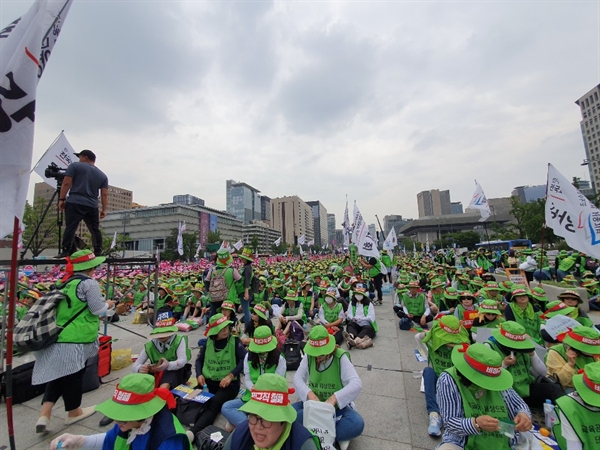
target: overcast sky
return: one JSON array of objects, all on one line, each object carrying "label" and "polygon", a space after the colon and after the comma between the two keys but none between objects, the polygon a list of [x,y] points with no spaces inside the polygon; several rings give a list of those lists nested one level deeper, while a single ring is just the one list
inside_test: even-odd
[{"label": "overcast sky", "polygon": [[[270,197],[297,195],[306,201],[320,200],[340,225],[347,193],[351,208],[355,199],[368,224],[391,213],[417,218],[417,192],[432,189],[450,189],[451,200],[468,204],[477,178],[488,198],[509,196],[515,185],[545,184],[548,161],[569,179],[576,175],[589,180],[579,123],[582,116],[574,102],[600,82],[600,13],[598,1],[460,1],[327,2],[281,1],[95,1],[75,0],[38,89],[34,164],[63,128],[75,150],[90,148],[98,155],[97,165],[107,173],[111,184],[134,191],[134,201],[148,206],[172,201],[172,195],[189,193],[204,199],[209,207],[225,209],[225,180],[232,179],[248,183]],[[0,0],[1,28],[28,10],[32,0]],[[30,199],[39,176],[31,174]]]}]

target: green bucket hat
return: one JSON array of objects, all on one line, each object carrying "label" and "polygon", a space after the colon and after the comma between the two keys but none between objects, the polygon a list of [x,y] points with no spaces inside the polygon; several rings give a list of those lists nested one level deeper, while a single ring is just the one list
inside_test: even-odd
[{"label": "green bucket hat", "polygon": [[535,287],[530,291],[529,295],[536,300],[540,302],[547,302],[548,300],[546,293],[543,288],[539,287]]},{"label": "green bucket hat", "polygon": [[287,380],[279,374],[268,373],[260,376],[252,388],[251,393],[251,398],[238,410],[246,413],[255,414],[261,418],[270,422],[282,422],[292,423],[296,420],[297,414],[296,410],[292,407],[289,398],[289,394],[295,391],[292,389],[288,389]]},{"label": "green bucket hat", "polygon": [[426,333],[426,334],[422,341],[425,344],[430,341],[433,350],[435,351],[443,345],[450,344],[458,344],[469,341],[469,336],[468,332],[461,324],[458,318],[453,315],[444,315],[439,321],[435,321],[430,332]]},{"label": "green bucket hat", "polygon": [[510,349],[534,351],[534,343],[528,336],[524,327],[516,322],[512,321],[507,321],[500,324],[498,329],[492,329],[491,333],[498,343]]},{"label": "green bucket hat", "polygon": [[483,279],[480,277],[475,277],[471,280],[471,284],[478,287],[483,287],[484,283]]},{"label": "green bucket hat", "polygon": [[489,282],[484,285],[483,290],[487,292],[488,291],[492,291],[494,290],[499,291],[500,289],[499,285],[495,282]]},{"label": "green bucket hat", "polygon": [[572,275],[568,274],[570,275],[565,276],[562,280],[563,284],[564,283],[570,284],[577,283],[577,279]]},{"label": "green bucket hat", "polygon": [[400,283],[400,284],[397,285],[396,291],[398,294],[402,294],[408,292],[408,287],[407,289],[406,285]]},{"label": "green bucket hat", "polygon": [[500,288],[503,292],[508,293],[512,291],[512,287],[513,285],[512,281],[508,280],[504,280],[506,281],[502,281],[499,285]]},{"label": "green bucket hat", "polygon": [[506,370],[502,368],[502,357],[495,351],[489,347],[483,344],[477,343],[470,345],[463,343],[462,346],[455,346],[452,352],[451,359],[453,364],[459,372],[463,374],[469,381],[482,388],[492,391],[500,391],[508,389],[513,386],[513,376]]},{"label": "green bucket hat", "polygon": [[152,330],[150,334],[150,337],[154,339],[169,337],[176,333],[177,333],[178,329],[177,326],[173,325],[171,326],[157,327]]},{"label": "green bucket hat", "polygon": [[588,290],[593,289],[599,284],[598,280],[594,279],[590,280],[589,280],[583,283],[582,282],[582,287],[583,287]]},{"label": "green bucket hat", "polygon": [[217,258],[216,263],[218,267],[224,267],[229,265],[233,262],[233,258],[230,252],[226,250],[222,250],[217,253]]},{"label": "green bucket hat", "polygon": [[286,295],[284,299],[287,301],[294,301],[294,302],[298,300],[298,296],[297,291],[293,290],[288,290]]},{"label": "green bucket hat", "polygon": [[224,301],[221,305],[221,306],[222,307],[218,308],[218,312],[220,312],[224,309],[230,310],[235,312],[235,306],[232,302],[228,301]]},{"label": "green bucket hat", "polygon": [[76,272],[88,270],[97,266],[101,264],[106,260],[106,256],[96,256],[92,251],[88,249],[84,249],[76,252],[66,258],[67,262],[66,269],[67,272]]},{"label": "green bucket hat", "polygon": [[306,344],[304,350],[307,355],[315,357],[331,354],[334,350],[336,345],[335,340],[329,333],[327,329],[322,325],[317,325],[312,328],[309,334],[307,343]]},{"label": "green bucket hat", "polygon": [[282,281],[281,280],[276,278],[276,279],[273,280],[272,284],[272,288],[274,289],[278,289],[282,287],[283,285]]},{"label": "green bucket hat", "polygon": [[568,345],[576,350],[589,355],[600,355],[600,332],[595,329],[595,328],[583,326],[578,326],[570,330],[557,336],[558,341]]},{"label": "green bucket hat", "polygon": [[264,306],[260,304],[256,304],[255,306],[251,308],[251,312],[257,315],[265,320],[268,320],[268,311]]},{"label": "green bucket hat", "polygon": [[152,375],[137,373],[133,373],[123,377],[117,386],[111,399],[101,403],[96,406],[96,410],[113,420],[125,422],[130,421],[141,421],[153,416],[161,410],[166,404],[172,409],[176,404],[172,394],[167,389],[155,389],[155,379]]},{"label": "green bucket hat", "polygon": [[515,298],[519,296],[528,296],[528,290],[526,286],[525,285],[517,284],[513,284],[511,288],[511,295],[512,293],[511,301],[514,301]]},{"label": "green bucket hat", "polygon": [[208,325],[204,334],[209,337],[217,334],[224,328],[228,326],[233,323],[232,321],[227,319],[222,313],[217,313],[211,317]]},{"label": "green bucket hat", "polygon": [[458,300],[459,294],[459,293],[456,289],[452,287],[449,287],[445,289],[444,294],[444,298],[450,300]]},{"label": "green bucket hat", "polygon": [[277,347],[277,339],[273,335],[271,330],[268,326],[264,325],[257,328],[254,332],[253,338],[251,340],[249,346],[249,350],[254,353],[267,353],[271,351]]},{"label": "green bucket hat", "polygon": [[441,280],[437,279],[433,279],[435,280],[432,280],[430,287],[431,290],[445,286],[445,282]]},{"label": "green bucket hat", "polygon": [[560,300],[554,300],[556,301],[549,302],[546,306],[547,309],[541,317],[543,320],[548,319],[553,317],[557,315],[568,315],[576,308],[568,306]]},{"label": "green bucket hat", "polygon": [[572,379],[573,384],[578,393],[585,403],[596,407],[600,407],[600,361],[589,363],[584,366],[583,370],[580,370],[579,374],[574,375]]},{"label": "green bucket hat", "polygon": [[479,304],[478,309],[478,313],[483,314],[491,314],[502,315],[497,301],[488,299],[484,300]]}]

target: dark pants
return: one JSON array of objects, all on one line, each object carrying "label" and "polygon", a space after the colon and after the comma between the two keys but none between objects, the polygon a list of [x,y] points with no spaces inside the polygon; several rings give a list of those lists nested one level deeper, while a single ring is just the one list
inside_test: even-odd
[{"label": "dark pants", "polygon": [[383,296],[382,292],[383,274],[379,273],[379,274],[372,278],[373,287],[377,294],[377,300],[382,302]]},{"label": "dark pants", "polygon": [[[393,307],[394,312],[396,313],[397,317],[401,319],[405,317],[410,319],[405,313],[402,307],[395,305]],[[415,324],[419,325],[420,323],[421,316],[419,316],[413,315],[413,316],[412,320],[416,323]],[[432,322],[434,318],[431,314],[427,316],[426,317],[426,323]]]},{"label": "dark pants", "polygon": [[83,383],[85,368],[82,368],[80,371],[51,381],[47,384],[43,398],[41,403],[48,402],[56,403],[62,395],[66,412],[75,410],[81,406]]},{"label": "dark pants", "polygon": [[371,324],[363,326],[359,326],[356,322],[349,322],[346,328],[347,332],[352,335],[356,338],[363,338],[368,335],[370,338],[374,338],[376,333],[372,325]]},{"label": "dark pants", "polygon": [[77,250],[74,240],[76,231],[79,224],[83,220],[91,234],[94,251],[98,256],[102,251],[102,236],[99,227],[99,212],[97,207],[93,207],[67,202],[65,212],[65,218],[66,226],[63,238],[62,246],[62,250],[71,254]]},{"label": "dark pants", "polygon": [[206,383],[210,392],[215,395],[210,400],[206,402],[206,408],[194,425],[194,426],[189,429],[195,434],[208,426],[213,424],[223,405],[227,401],[235,399],[238,394],[240,387],[239,381],[233,382],[226,388],[220,388],[219,385],[220,382],[211,380],[206,380]]},{"label": "dark pants", "polygon": [[210,305],[210,309],[209,318],[216,314],[218,308],[221,308],[223,301],[219,301],[221,302],[211,302]]},{"label": "dark pants", "polygon": [[554,405],[556,403],[556,399],[565,395],[565,393],[559,383],[546,382],[542,380],[543,381],[536,381],[530,385],[530,396],[522,399],[531,407],[538,408],[542,408],[546,399],[550,399]]}]

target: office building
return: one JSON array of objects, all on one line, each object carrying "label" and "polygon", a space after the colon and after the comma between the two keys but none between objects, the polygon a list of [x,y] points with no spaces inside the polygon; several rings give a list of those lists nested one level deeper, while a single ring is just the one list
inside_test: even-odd
[{"label": "office building", "polygon": [[335,214],[331,213],[328,213],[327,216],[328,238],[328,242],[329,246],[333,247],[335,239],[335,227],[336,225]]},{"label": "office building", "polygon": [[423,191],[417,194],[418,209],[419,217],[442,216],[451,214],[450,199],[450,194],[449,190],[439,191],[441,190],[433,189],[435,190]]},{"label": "office building", "polygon": [[386,215],[383,219],[383,226],[385,235],[384,239],[386,239],[393,226],[397,235],[398,235],[400,229],[413,219],[403,219],[402,215]]},{"label": "office building", "polygon": [[521,203],[525,204],[545,197],[546,195],[546,185],[524,186],[519,186],[514,188],[511,195],[518,197]]},{"label": "office building", "polygon": [[234,216],[245,224],[247,224],[254,220],[261,220],[261,203],[259,190],[243,182],[237,182],[233,180],[226,180],[226,212]]},{"label": "office building", "polygon": [[600,113],[600,85],[597,85],[583,96],[575,102],[580,108],[581,115],[582,119],[580,125],[584,145],[585,157],[583,164],[588,166],[593,191],[597,192],[600,180],[600,124],[598,120]]},{"label": "office building", "polygon": [[451,212],[451,214],[463,214],[463,207],[462,202],[451,202],[450,206]]},{"label": "office building", "polygon": [[312,208],[313,218],[314,242],[316,246],[323,247],[328,241],[328,232],[327,211],[325,207],[318,201],[308,201],[307,204]]},{"label": "office building", "polygon": [[314,238],[314,224],[312,208],[305,202],[297,196],[287,196],[283,197],[271,199],[271,227],[280,232],[284,243],[297,245],[297,239],[304,234],[307,243]]},{"label": "office building", "polygon": [[258,253],[261,254],[271,253],[271,248],[275,241],[282,236],[280,232],[268,226],[265,222],[259,221],[254,221],[251,223],[243,226],[243,238],[246,246],[251,246],[254,237],[256,236],[258,243]]},{"label": "office building", "polygon": [[260,198],[261,217],[260,220],[269,226],[270,226],[271,220],[271,210],[270,203],[271,199],[265,195],[261,195]]},{"label": "office building", "polygon": [[189,194],[184,194],[182,195],[174,195],[173,198],[173,202],[174,204],[185,205],[198,205],[202,206],[206,205],[204,200]]}]

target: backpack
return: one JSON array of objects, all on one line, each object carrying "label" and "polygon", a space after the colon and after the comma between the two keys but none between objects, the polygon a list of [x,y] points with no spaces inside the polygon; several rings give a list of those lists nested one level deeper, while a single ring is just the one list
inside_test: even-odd
[{"label": "backpack", "polygon": [[[57,317],[57,307],[60,302],[65,300],[70,309],[72,300],[63,292],[55,287],[54,289],[46,293],[36,301],[25,315],[14,328],[14,342],[21,350],[30,351],[38,351],[44,349],[57,342],[61,332],[81,314],[85,311],[87,307],[81,309],[63,325],[59,326],[56,321]],[[81,275],[75,275],[67,280],[64,286],[71,281],[77,279],[87,279],[88,277]]]},{"label": "backpack", "polygon": [[251,281],[250,287],[252,292],[254,293],[258,293],[259,292],[259,288],[260,282],[259,277],[253,274]]},{"label": "backpack", "polygon": [[229,289],[227,286],[225,278],[225,271],[229,269],[228,267],[219,273],[218,273],[216,269],[212,272],[209,289],[209,291],[211,302],[221,302],[227,299],[229,291]]},{"label": "backpack", "polygon": [[286,361],[286,366],[287,370],[297,370],[300,364],[302,358],[303,352],[301,342],[296,341],[289,339],[284,342],[283,347],[283,354]]}]

